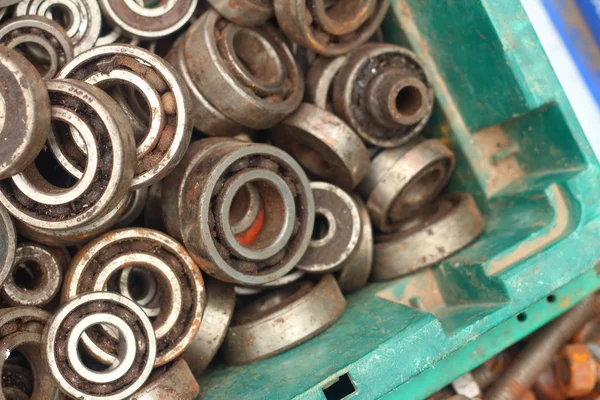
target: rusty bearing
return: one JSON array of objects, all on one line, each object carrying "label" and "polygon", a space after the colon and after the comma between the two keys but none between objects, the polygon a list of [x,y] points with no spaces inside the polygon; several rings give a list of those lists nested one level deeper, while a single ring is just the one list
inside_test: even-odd
[{"label": "rusty bearing", "polygon": [[[196,102],[196,127],[207,134],[212,135],[237,134],[236,125],[256,129],[266,129],[275,125],[299,106],[303,96],[303,79],[285,42],[276,29],[267,24],[259,28],[245,28],[231,23],[220,17],[216,11],[208,11],[192,25],[180,44],[181,48],[171,58],[187,80]],[[204,122],[198,119],[206,115],[210,121]],[[206,107],[206,103],[210,103],[210,109]],[[213,121],[212,126],[206,123]]]},{"label": "rusty bearing", "polygon": [[420,269],[439,262],[466,246],[480,236],[485,226],[484,220],[474,200],[470,194],[461,192],[443,196],[434,203],[422,209],[403,225],[398,232],[375,237],[374,258],[372,278],[377,281],[391,279],[405,275]]},{"label": "rusty bearing", "polygon": [[274,15],[273,2],[268,0],[237,0],[233,1],[229,0],[207,0],[222,16],[238,25],[248,27],[254,27],[263,25]]},{"label": "rusty bearing", "polygon": [[369,168],[369,154],[366,148],[356,133],[334,114],[308,103],[303,103],[294,113],[286,118],[278,125],[271,129],[271,139],[273,144],[281,148],[293,156],[311,176],[317,179],[332,183],[348,191],[352,190],[363,178]]},{"label": "rusty bearing", "polygon": [[23,47],[26,49],[21,53],[29,59],[32,63],[38,66],[38,71],[43,71],[43,79],[52,79],[61,68],[73,58],[73,47],[70,40],[63,28],[55,22],[44,17],[38,16],[25,16],[12,19],[0,26],[0,45],[12,48]]},{"label": "rusty bearing", "polygon": [[182,359],[178,359],[169,365],[156,369],[150,377],[149,382],[141,389],[128,399],[131,400],[164,400],[168,399],[187,400],[193,400],[197,398],[200,390],[195,378],[186,362]]},{"label": "rusty bearing", "polygon": [[41,307],[53,300],[59,291],[62,280],[63,271],[66,269],[68,260],[60,249],[54,249],[35,243],[20,243],[17,248],[15,260],[11,271],[0,290],[0,294],[5,302],[13,306],[34,306]]},{"label": "rusty bearing", "polygon": [[16,253],[17,243],[17,237],[13,222],[11,217],[4,207],[0,203],[0,243],[3,243],[0,247],[0,286],[4,283],[11,272]]},{"label": "rusty bearing", "polygon": [[[46,82],[52,101],[52,113],[53,119],[76,127],[88,150],[88,155],[76,163],[80,179],[72,187],[65,189],[54,186],[41,175],[35,164],[31,164],[24,172],[0,182],[0,200],[15,218],[32,227],[55,231],[69,229],[87,224],[101,216],[121,201],[130,186],[133,173],[133,137],[125,117],[115,102],[101,90],[83,82],[71,80],[53,80]],[[50,136],[59,143],[71,136],[55,129]]]},{"label": "rusty bearing", "polygon": [[397,230],[406,218],[424,205],[432,202],[442,190],[448,181],[454,168],[455,160],[454,153],[437,139],[426,139],[416,138],[411,141],[394,149],[387,149],[377,153],[373,159],[367,175],[357,188],[357,192],[363,196],[372,219],[374,225],[382,232],[391,232]]},{"label": "rusty bearing", "polygon": [[[161,232],[143,228],[130,228],[112,231],[96,239],[81,249],[74,257],[65,280],[62,295],[63,301],[67,301],[82,293],[106,290],[119,292],[121,270],[134,266],[151,272],[159,285],[161,302],[160,311],[153,323],[156,334],[158,350],[156,361],[156,366],[164,365],[179,356],[196,335],[198,331],[205,303],[204,283],[200,271],[183,246]],[[115,349],[105,348],[102,343],[94,342],[84,335],[82,341],[92,356],[104,363],[110,363],[115,360],[111,355]]]},{"label": "rusty bearing", "polygon": [[[308,180],[301,168],[289,155],[271,145],[251,144],[231,140],[214,146],[200,159],[184,183],[182,208],[179,212],[179,220],[184,243],[195,259],[207,259],[210,263],[203,263],[206,272],[222,280],[245,285],[259,285],[282,277],[294,267],[308,246],[313,225],[314,203]],[[244,195],[246,184],[251,184],[258,190],[264,212],[263,226],[251,243],[239,243],[232,229],[240,220],[239,210],[246,210],[249,197]],[[164,186],[163,196],[167,195]]]},{"label": "rusty bearing", "polygon": [[38,16],[48,18],[56,22],[64,28],[74,47],[74,53],[77,55],[92,48],[96,42],[100,34],[102,19],[100,8],[96,0],[49,0],[45,1],[33,0],[23,0],[18,3],[15,8],[15,16],[38,15]]},{"label": "rusty bearing", "polygon": [[[137,165],[132,185],[132,189],[148,186],[164,177],[179,163],[189,144],[192,130],[191,121],[187,115],[189,108],[189,94],[179,76],[168,63],[148,51],[134,46],[121,44],[104,46],[87,52],[77,57],[60,71],[58,78],[75,78],[105,88],[117,85],[131,86],[141,94],[148,106],[146,117],[149,121],[147,131],[135,150]],[[59,161],[64,168],[69,169],[68,163],[61,158]],[[80,151],[85,149],[80,145]]]},{"label": "rusty bearing", "polygon": [[135,221],[142,213],[146,204],[147,199],[148,195],[148,187],[142,187],[144,188],[137,189],[130,193],[126,204],[125,209],[113,227],[117,228],[126,227]]},{"label": "rusty bearing", "polygon": [[198,3],[198,0],[160,0],[149,8],[144,0],[99,0],[99,3],[106,18],[114,25],[120,28],[126,35],[137,38],[144,39],[157,39],[167,36],[181,28],[191,18]]},{"label": "rusty bearing", "polygon": [[0,396],[1,400],[29,400],[33,394],[34,378],[31,370],[30,369],[18,364],[14,364],[9,361],[5,363],[5,364],[2,370],[1,378],[2,382],[1,393],[4,397]]},{"label": "rusty bearing", "polygon": [[305,47],[315,49],[318,53],[330,56],[341,55],[368,41],[378,29],[389,7],[389,0],[356,0],[335,2],[331,7],[327,7],[325,0],[275,0],[274,5],[276,18],[281,29],[289,39]]},{"label": "rusty bearing", "polygon": [[[52,317],[44,329],[43,338],[45,345],[42,355],[49,368],[51,375],[62,390],[70,396],[77,398],[111,400],[118,400],[127,398],[141,388],[151,373],[154,364],[157,345],[152,326],[147,316],[135,303],[121,295],[105,292],[97,292],[77,296],[62,306]],[[108,363],[109,368],[102,371],[96,371],[85,365],[77,346],[84,337],[92,337],[110,347],[113,363]],[[119,341],[105,333],[108,327],[118,331]]]},{"label": "rusty bearing", "polygon": [[44,146],[50,126],[50,101],[46,87],[35,67],[23,56],[14,50],[0,46],[0,98],[0,137],[2,141],[0,148],[0,179],[5,179],[22,171],[33,162],[37,155]]},{"label": "rusty bearing", "polygon": [[264,284],[257,286],[248,286],[236,285],[234,288],[236,294],[242,296],[251,296],[270,290],[278,289],[288,285],[301,279],[305,276],[305,272],[301,270],[293,270],[282,277]]},{"label": "rusty bearing", "polygon": [[420,133],[428,120],[433,109],[434,93],[421,61],[411,51],[395,45],[370,43],[360,47],[348,55],[348,59],[341,67],[334,80],[332,96],[334,110],[343,119],[368,143],[381,147],[393,147],[403,144]]},{"label": "rusty bearing", "polygon": [[295,267],[306,272],[323,274],[339,270],[347,259],[354,251],[358,243],[361,230],[361,220],[358,208],[355,202],[346,192],[331,184],[323,182],[311,182],[311,188],[313,193],[315,206],[315,220],[311,238],[308,249]]},{"label": "rusty bearing", "polygon": [[335,77],[341,68],[347,62],[348,55],[342,55],[334,58],[324,57],[319,57],[309,66],[306,76],[306,89],[305,96],[306,100],[321,108],[330,110],[332,107],[332,92],[333,82]]},{"label": "rusty bearing", "polygon": [[325,330],[339,319],[346,307],[346,302],[333,275],[325,275],[317,284],[307,281],[299,281],[269,293],[236,311],[222,347],[222,352],[226,362],[232,364],[243,364],[253,362],[273,356],[303,343]]},{"label": "rusty bearing", "polygon": [[561,391],[564,395],[570,398],[575,397],[580,397],[591,393],[595,388],[598,376],[598,364],[592,353],[585,344],[576,343],[567,345],[558,353],[555,368],[556,380]]}]

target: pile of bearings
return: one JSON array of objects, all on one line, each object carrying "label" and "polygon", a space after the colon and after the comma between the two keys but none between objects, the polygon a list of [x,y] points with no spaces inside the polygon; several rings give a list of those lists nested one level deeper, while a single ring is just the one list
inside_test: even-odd
[{"label": "pile of bearings", "polygon": [[167,398],[194,399],[200,391],[194,378],[203,372],[219,349],[226,363],[243,364],[273,356],[305,342],[334,324],[347,308],[344,295],[364,287],[369,279],[377,281],[397,278],[439,262],[479,237],[485,222],[469,193],[440,194],[453,172],[455,158],[446,141],[420,137],[433,109],[434,91],[421,62],[410,50],[382,42],[381,25],[389,0],[332,1],[314,0],[209,0],[212,8],[195,0],[0,0],[0,186],[0,353],[10,355],[1,362],[3,395],[10,398],[151,399]]}]

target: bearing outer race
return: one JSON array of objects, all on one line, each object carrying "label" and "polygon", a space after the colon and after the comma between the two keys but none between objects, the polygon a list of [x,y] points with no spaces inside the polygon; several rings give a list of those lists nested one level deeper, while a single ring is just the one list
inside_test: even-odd
[{"label": "bearing outer race", "polygon": [[334,58],[322,57],[318,57],[310,66],[306,74],[306,82],[305,99],[310,102],[323,109],[330,110],[331,108],[330,93],[335,76],[340,69],[345,63],[347,59],[347,55],[341,55]]},{"label": "bearing outer race", "polygon": [[248,27],[254,27],[264,25],[274,14],[274,9],[272,5],[268,5],[268,1],[261,3],[261,1],[245,0],[207,0],[222,16],[238,25]]},{"label": "bearing outer race", "polygon": [[[300,145],[310,148],[319,154],[334,170],[327,177],[323,174],[318,175],[308,170],[309,175],[316,175],[317,179],[330,182],[350,192],[362,180],[368,171],[370,162],[368,151],[359,136],[342,120],[333,114],[309,103],[302,103],[296,111],[271,130],[271,138],[274,144],[294,156],[293,145]],[[295,157],[297,160],[301,157]]]},{"label": "bearing outer race", "polygon": [[346,302],[333,275],[325,275],[310,291],[299,298],[283,307],[256,320],[243,324],[231,324],[222,347],[222,353],[227,363],[232,364],[243,364],[253,362],[273,356],[294,347],[306,341],[320,333],[335,323],[345,311]]},{"label": "bearing outer race", "polygon": [[207,299],[206,307],[203,314],[201,326],[196,336],[186,349],[182,356],[187,362],[190,369],[195,376],[199,376],[208,366],[221,346],[225,337],[233,315],[236,299],[236,294],[232,285],[207,276],[205,280]]},{"label": "bearing outer race", "polygon": [[378,236],[375,240],[372,280],[379,281],[397,278],[439,262],[463,248],[472,242],[484,232],[485,222],[472,196],[465,192],[456,192],[443,197],[437,201],[448,201],[453,205],[444,215],[438,216],[436,220],[416,231]]},{"label": "bearing outer race", "polygon": [[155,371],[154,376],[151,375],[147,384],[132,396],[128,400],[165,400],[169,399],[178,400],[195,400],[199,394],[200,388],[187,363],[182,359],[177,359],[163,371]]},{"label": "bearing outer race", "polygon": [[0,286],[4,283],[6,279],[11,272],[14,261],[16,255],[17,241],[16,231],[12,221],[12,218],[4,207],[0,203]]},{"label": "bearing outer race", "polygon": [[22,171],[34,161],[46,142],[51,121],[50,112],[50,100],[46,86],[37,70],[27,59],[15,50],[0,46],[0,77],[3,83],[0,87],[0,98],[4,99],[5,114],[1,116],[5,119],[0,126],[0,138],[2,142],[0,149],[0,179],[4,179]]}]

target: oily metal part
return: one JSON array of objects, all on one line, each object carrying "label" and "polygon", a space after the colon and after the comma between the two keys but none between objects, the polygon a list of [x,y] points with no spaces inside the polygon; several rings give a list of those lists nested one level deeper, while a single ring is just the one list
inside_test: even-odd
[{"label": "oily metal part", "polygon": [[267,129],[275,125],[299,106],[302,100],[304,87],[303,78],[283,38],[275,28],[268,24],[258,28],[245,28],[231,23],[220,17],[216,11],[212,10],[207,12],[191,26],[182,42],[183,50],[188,70],[199,91],[219,111],[238,124],[254,129]]},{"label": "oily metal part", "polygon": [[395,233],[375,237],[374,256],[372,279],[378,281],[396,278],[405,275],[441,261],[472,242],[484,232],[485,222],[472,196],[467,193],[460,192],[447,195],[440,198],[433,204],[425,208],[411,220],[407,221],[401,230]]},{"label": "oily metal part", "polygon": [[339,188],[331,184],[323,182],[311,182],[311,188],[313,193],[315,206],[315,222],[313,234],[306,251],[295,267],[306,272],[322,274],[337,271],[354,251],[359,241],[361,230],[361,220],[358,208],[351,196]]},{"label": "oily metal part", "polygon": [[74,53],[77,55],[92,48],[99,37],[102,23],[102,16],[97,0],[49,0],[45,1],[33,0],[22,0],[15,6],[15,16],[37,15],[51,19],[58,23],[64,23],[63,27],[66,31],[74,47]]},{"label": "oily metal part", "polygon": [[200,328],[196,336],[186,349],[182,356],[187,362],[191,370],[195,376],[199,376],[208,366],[216,354],[224,339],[231,321],[234,310],[236,299],[236,295],[232,285],[207,276],[205,281],[206,287],[207,301]]},{"label": "oily metal part", "polygon": [[[157,346],[151,322],[138,305],[123,296],[107,292],[97,292],[77,296],[62,306],[51,318],[44,330],[43,337],[44,347],[42,355],[57,385],[68,395],[77,398],[111,400],[121,400],[129,397],[142,387],[151,373],[154,365]],[[110,342],[110,336],[104,334],[102,327],[109,326],[119,331],[120,340],[118,344],[113,340],[114,356],[119,362],[104,371],[95,371],[85,366],[77,349],[80,337],[85,333]]]},{"label": "oily metal part", "polygon": [[432,202],[444,188],[454,170],[455,160],[454,153],[440,141],[436,139],[423,139],[418,137],[405,144],[395,148],[381,151],[372,159],[370,167],[366,176],[357,188],[357,192],[365,199],[373,223],[382,233],[396,231],[402,224],[404,219],[408,218],[418,209],[424,205]]},{"label": "oily metal part", "polygon": [[[172,361],[180,355],[197,334],[206,300],[203,280],[200,271],[183,246],[163,233],[144,228],[128,228],[108,232],[82,248],[74,257],[64,281],[62,296],[63,303],[82,293],[106,290],[119,291],[119,275],[122,270],[134,266],[152,272],[159,285],[161,302],[160,311],[153,324],[156,335],[158,350],[155,363],[157,367]],[[82,338],[83,344],[92,356],[102,362],[109,364],[114,361],[114,348],[105,346],[100,342],[94,341],[85,335]],[[110,335],[110,331],[105,332]]]},{"label": "oily metal part", "polygon": [[[308,245],[313,226],[314,204],[313,197],[307,177],[295,160],[286,153],[270,145],[245,143],[233,140],[213,147],[210,152],[200,159],[184,186],[183,206],[179,213],[183,240],[192,257],[209,260],[200,266],[208,273],[222,280],[245,285],[260,285],[283,276],[291,270],[301,257]],[[262,228],[253,242],[246,245],[239,242],[232,232],[233,210],[239,188],[251,182],[259,191],[265,214]]]},{"label": "oily metal part", "polygon": [[[0,182],[0,201],[16,219],[32,227],[55,231],[74,228],[90,223],[118,204],[126,194],[131,184],[134,165],[133,152],[134,144],[130,126],[116,102],[100,89],[83,82],[68,79],[45,81],[52,100],[52,115],[55,119],[77,127],[83,138],[88,151],[85,164],[76,163],[82,170],[82,176],[73,187],[65,189],[55,186],[42,177],[35,164],[30,165],[24,172]],[[70,134],[62,135],[55,129],[51,134],[57,142],[71,138]]]},{"label": "oily metal part", "polygon": [[131,45],[115,44],[93,49],[77,57],[63,68],[58,75],[59,78],[76,78],[105,88],[114,85],[131,85],[142,94],[151,108],[147,133],[136,149],[137,165],[131,188],[136,189],[150,185],[160,180],[169,174],[181,160],[190,142],[192,130],[192,122],[188,115],[190,107],[189,95],[185,84],[174,69],[164,60],[148,51]]},{"label": "oily metal part", "polygon": [[369,144],[380,147],[394,147],[405,143],[420,133],[429,119],[433,109],[434,99],[433,88],[422,63],[415,54],[405,48],[393,44],[368,43],[348,54],[346,62],[342,65],[335,77],[332,90],[333,110],[343,119]]},{"label": "oily metal part", "polygon": [[369,153],[359,136],[342,120],[330,112],[309,103],[302,103],[298,109],[271,130],[271,136],[272,143],[292,155],[313,178],[335,184],[345,190],[350,191],[363,179],[369,168]]},{"label": "oily metal part", "polygon": [[346,307],[346,302],[333,275],[325,275],[316,285],[308,281],[301,281],[277,290],[270,292],[239,310],[235,313],[231,324],[222,347],[222,353],[227,363],[232,364],[243,364],[253,362],[273,356],[298,345],[317,335],[335,323],[343,313]]},{"label": "oily metal part", "polygon": [[310,66],[306,75],[306,84],[305,99],[310,102],[323,109],[331,110],[331,100],[333,80],[338,72],[345,63],[347,59],[347,55],[342,55],[334,58],[324,57],[318,57]]},{"label": "oily metal part", "polygon": [[104,16],[109,20],[111,24],[120,28],[125,35],[140,39],[155,40],[170,35],[185,25],[191,18],[197,6],[199,0],[162,0],[152,7],[146,7],[143,2],[139,2],[135,0],[98,0]]},{"label": "oily metal part", "polygon": [[187,400],[193,400],[197,398],[200,390],[195,378],[186,362],[182,359],[177,359],[171,364],[158,369],[154,371],[146,385],[128,399],[131,400],[164,400],[168,399]]},{"label": "oily metal part", "polygon": [[360,218],[360,234],[357,245],[353,251],[342,264],[341,268],[336,274],[337,281],[343,293],[348,293],[353,292],[363,287],[367,284],[372,269],[373,261],[373,247],[374,247],[372,226],[368,211],[363,201],[356,195],[351,196],[357,206]]},{"label": "oily metal part", "polygon": [[0,179],[5,179],[22,171],[32,163],[44,145],[50,128],[50,101],[46,87],[35,67],[23,56],[16,51],[6,47],[0,46],[0,98],[0,139],[3,143],[0,147]]},{"label": "oily metal part", "polygon": [[30,240],[42,243],[49,246],[66,246],[82,244],[86,243],[110,229],[124,212],[128,201],[128,197],[124,195],[116,206],[101,216],[84,225],[66,229],[58,230],[48,230],[27,225],[17,221],[17,231],[23,236]]},{"label": "oily metal part", "polygon": [[0,285],[2,285],[6,280],[11,272],[16,253],[17,243],[17,234],[11,217],[5,208],[0,203]]},{"label": "oily metal part", "polygon": [[142,213],[146,204],[149,190],[147,187],[143,187],[132,192],[130,194],[126,204],[125,209],[123,213],[116,222],[114,226],[115,228],[119,228],[128,226],[138,218]]},{"label": "oily metal part", "polygon": [[280,28],[289,39],[305,47],[315,49],[318,53],[328,56],[335,56],[343,54],[355,48],[368,41],[378,29],[381,24],[389,6],[389,0],[357,0],[345,2],[337,2],[328,8],[325,0],[316,0],[309,2],[305,0],[274,0],[275,15]]},{"label": "oily metal part", "polygon": [[44,49],[47,60],[39,59],[31,47],[27,48],[21,53],[26,57],[34,64],[40,66],[38,70],[44,70],[43,79],[52,79],[61,68],[67,63],[73,59],[74,53],[72,44],[64,29],[57,23],[44,17],[38,16],[24,16],[10,19],[0,27],[0,45],[15,49],[15,48],[36,45]]},{"label": "oily metal part", "polygon": [[229,0],[207,0],[212,6],[221,15],[230,21],[238,25],[248,27],[254,27],[264,25],[274,14],[273,3],[268,0],[237,0],[233,1]]},{"label": "oily metal part", "polygon": [[258,286],[246,286],[236,285],[234,289],[237,295],[244,296],[255,295],[267,290],[271,290],[280,288],[290,284],[299,280],[305,276],[305,272],[301,270],[293,270],[282,277],[277,279]]},{"label": "oily metal part", "polygon": [[[60,253],[61,249],[54,249],[35,243],[20,243],[17,248],[15,260],[11,272],[7,277],[0,291],[3,301],[12,306],[34,306],[41,307],[53,300],[60,290],[63,272],[67,267],[64,263],[68,260]],[[15,276],[17,269],[21,269],[23,274],[27,274],[29,283],[25,285],[16,281]]]},{"label": "oily metal part", "polygon": [[567,344],[557,355],[555,369],[555,374],[559,388],[564,395],[570,398],[578,398],[590,394],[594,389],[596,385],[598,376],[598,363],[591,352],[585,344],[581,343]]}]

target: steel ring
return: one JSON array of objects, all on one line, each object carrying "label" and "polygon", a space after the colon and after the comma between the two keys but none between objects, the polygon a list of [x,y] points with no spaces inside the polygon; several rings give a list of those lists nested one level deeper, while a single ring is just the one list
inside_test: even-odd
[{"label": "steel ring", "polygon": [[[70,40],[63,28],[55,22],[46,18],[39,16],[24,16],[14,18],[0,26],[0,44],[14,49],[20,46],[32,44],[36,44],[45,49],[48,54],[50,61],[50,66],[46,68],[43,79],[52,79],[61,67],[73,59],[73,47]],[[30,48],[26,47],[25,52],[22,52],[33,64],[44,65],[43,60],[37,59],[34,54],[29,53]]]},{"label": "steel ring", "polygon": [[410,221],[406,222],[403,228],[399,232],[375,237],[374,256],[372,279],[378,281],[396,278],[437,263],[460,250],[472,242],[484,232],[485,222],[472,196],[467,193],[453,193],[439,199],[432,205],[424,209]]},{"label": "steel ring", "polygon": [[20,243],[17,248],[15,260],[11,271],[4,283],[0,292],[4,301],[13,306],[34,306],[41,307],[53,300],[59,291],[62,280],[62,275],[67,266],[65,265],[66,259],[53,249],[36,243]]},{"label": "steel ring", "polygon": [[[157,346],[152,326],[148,318],[134,302],[120,295],[106,292],[84,294],[74,298],[60,308],[49,321],[44,331],[43,340],[46,345],[42,354],[52,376],[63,391],[72,397],[89,399],[118,400],[127,398],[144,385],[153,368]],[[112,374],[110,368],[104,377],[99,378],[97,374],[75,369],[71,362],[81,356],[77,352],[72,350],[78,339],[74,333],[80,334],[82,326],[90,324],[87,333],[106,342],[111,342],[114,357],[124,360],[125,365],[130,366],[127,371],[118,370],[118,374]],[[99,328],[103,324],[113,324],[125,332],[129,340],[116,343]],[[132,352],[135,362],[131,362]],[[85,364],[79,360],[80,364]]]},{"label": "steel ring", "polygon": [[47,89],[38,72],[24,56],[14,50],[1,46],[0,51],[0,81],[4,84],[0,85],[0,135],[2,142],[0,149],[0,179],[5,179],[22,171],[33,162],[45,143],[50,125],[50,101]]},{"label": "steel ring", "polygon": [[295,267],[306,272],[323,274],[339,270],[343,265],[344,261],[353,253],[359,241],[361,230],[361,220],[358,208],[355,202],[346,192],[331,184],[323,182],[312,182],[311,186],[313,193],[315,205],[315,219],[312,237],[307,250]]},{"label": "steel ring", "polygon": [[402,47],[390,44],[368,43],[350,53],[334,78],[332,93],[333,110],[343,119],[368,143],[380,147],[394,147],[405,143],[420,133],[427,122],[433,110],[434,98],[433,88],[422,63],[414,53]]},{"label": "steel ring", "polygon": [[[300,166],[287,154],[272,146],[259,144],[250,144],[231,140],[212,147],[196,164],[194,170],[185,181],[179,219],[184,242],[192,256],[204,262],[200,265],[206,272],[220,279],[245,285],[259,285],[279,278],[291,270],[300,258],[308,245],[313,222],[314,204],[308,181]],[[265,211],[265,218],[262,229],[254,241],[242,252],[238,240],[225,233],[232,228],[225,226],[222,214],[224,201],[219,200],[226,196],[232,197],[235,193],[227,193],[235,182],[251,182],[258,188]],[[284,205],[292,204],[289,199],[293,199],[294,209],[282,209]],[[281,249],[275,254],[270,256],[276,249]],[[201,175],[195,171],[205,171]]]},{"label": "steel ring", "polygon": [[252,27],[260,26],[266,23],[274,14],[273,3],[267,0],[240,0],[233,3],[228,0],[207,0],[222,16],[236,24],[241,26]]},{"label": "steel ring", "polygon": [[[125,116],[114,101],[101,90],[85,83],[73,80],[52,80],[46,82],[52,101],[53,107],[65,111],[64,115],[76,115],[78,119],[94,129],[95,136],[87,138],[89,144],[88,151],[90,155],[88,164],[80,182],[85,182],[64,190],[55,186],[42,177],[34,163],[21,175],[17,175],[9,180],[0,181],[0,201],[16,219],[28,225],[46,230],[56,230],[69,229],[87,224],[103,215],[122,200],[131,185],[131,178],[133,174],[133,137]],[[99,165],[93,170],[89,165]]]},{"label": "steel ring", "polygon": [[285,286],[297,281],[301,279],[305,276],[305,272],[301,270],[292,270],[291,272],[282,277],[264,284],[257,286],[245,286],[237,285],[234,287],[236,295],[245,296],[256,295],[264,291],[277,289]]},{"label": "steel ring", "polygon": [[37,15],[43,17],[53,20],[63,27],[72,42],[75,56],[92,48],[99,37],[102,23],[102,18],[99,5],[96,0],[25,0],[18,3],[15,9],[15,16]]},{"label": "steel ring", "polygon": [[374,225],[382,232],[392,232],[402,225],[404,219],[409,218],[414,211],[424,205],[432,202],[444,188],[454,170],[455,160],[454,153],[437,139],[426,139],[417,138],[397,148],[384,150],[375,155],[365,178],[357,188],[357,192],[362,195],[365,200]]},{"label": "steel ring", "polygon": [[339,286],[343,293],[348,293],[353,292],[363,287],[367,284],[372,269],[373,261],[373,247],[374,247],[372,226],[368,211],[363,201],[357,195],[352,195],[352,198],[355,202],[359,212],[361,224],[361,229],[358,242],[354,250],[342,264],[342,266],[336,276]]},{"label": "steel ring", "polygon": [[119,282],[119,293],[135,301],[144,311],[150,317],[156,317],[160,314],[161,308],[161,300],[157,281],[152,273],[145,269],[137,267],[130,267],[122,270]]},{"label": "steel ring", "polygon": [[300,105],[303,94],[303,79],[295,63],[292,55],[277,31],[271,26],[267,24],[259,28],[243,28],[235,26],[223,19],[214,11],[208,11],[190,27],[182,43],[187,69],[202,95],[217,109],[229,118],[241,125],[254,129],[266,129],[272,127]]},{"label": "steel ring", "polygon": [[39,333],[41,334],[50,316],[48,312],[36,307],[19,306],[0,309],[0,339],[10,336],[14,334],[19,334],[25,332]]},{"label": "steel ring", "polygon": [[307,71],[306,78],[306,87],[305,96],[306,100],[323,109],[331,110],[331,93],[333,85],[333,81],[337,73],[346,62],[348,56],[343,55],[333,58],[319,57],[311,64]]},{"label": "steel ring", "polygon": [[171,364],[154,371],[150,378],[148,383],[131,397],[130,400],[163,400],[167,399],[188,400],[193,400],[197,398],[200,392],[200,388],[186,361],[182,359],[178,359]]},{"label": "steel ring", "polygon": [[244,307],[235,313],[222,347],[222,353],[226,362],[230,364],[244,364],[253,362],[273,356],[300,344],[319,334],[337,321],[343,313],[346,307],[346,302],[333,275],[326,275],[316,285],[308,281],[301,281],[269,293]]},{"label": "steel ring", "polygon": [[145,187],[132,191],[128,199],[123,213],[116,222],[114,226],[116,228],[120,228],[128,226],[134,222],[142,213],[144,209],[147,199],[148,195],[148,189],[149,188]]},{"label": "steel ring", "polygon": [[[181,245],[163,233],[143,228],[128,228],[109,232],[96,239],[84,247],[74,256],[63,286],[62,299],[67,301],[82,293],[104,290],[119,291],[118,272],[129,267],[135,266],[151,272],[160,285],[161,295],[160,311],[153,323],[159,349],[156,358],[156,366],[164,365],[179,356],[197,333],[205,303],[204,283],[199,269]],[[102,343],[94,342],[84,334],[81,341],[93,357],[104,363],[114,363],[113,349],[105,348]],[[110,336],[115,333],[106,329],[106,335]],[[114,276],[115,287],[110,286]]]},{"label": "steel ring", "polygon": [[152,40],[161,38],[167,36],[183,27],[191,18],[198,3],[198,0],[161,0],[155,7],[144,7],[143,2],[141,6],[133,0],[99,0],[99,3],[106,18],[114,25],[118,27],[127,35],[135,38]]},{"label": "steel ring", "polygon": [[[165,121],[157,126],[164,126],[158,135],[154,130],[147,133],[148,140],[145,139],[138,145],[145,148],[139,150],[136,171],[131,188],[136,189],[147,186],[162,179],[171,172],[181,160],[190,142],[192,129],[191,121],[188,115],[190,104],[188,91],[178,75],[170,65],[157,56],[143,49],[130,45],[120,44],[118,45],[109,45],[93,49],[77,57],[63,68],[57,76],[61,78],[73,78],[84,80],[90,79],[94,81],[114,80],[126,85],[132,83],[123,76],[137,76],[136,80],[149,100],[159,95],[160,113],[164,113]],[[142,88],[141,82],[145,82]],[[148,89],[148,84],[152,90]]]},{"label": "steel ring", "polygon": [[17,242],[17,237],[15,228],[11,217],[4,207],[0,203],[0,284],[1,286],[5,282],[12,270],[16,254]]},{"label": "steel ring", "polygon": [[356,0],[345,2],[335,2],[333,6],[326,8],[325,1],[321,0],[310,3],[305,0],[274,0],[275,14],[279,27],[289,39],[305,47],[314,49],[319,53],[330,57],[343,54],[355,48],[368,41],[380,26],[389,6],[389,0]]},{"label": "steel ring", "polygon": [[368,151],[358,135],[343,121],[330,112],[308,103],[302,103],[298,109],[271,130],[271,139],[273,144],[281,148],[293,156],[312,177],[335,184],[345,190],[351,191],[365,176],[370,164]]}]

